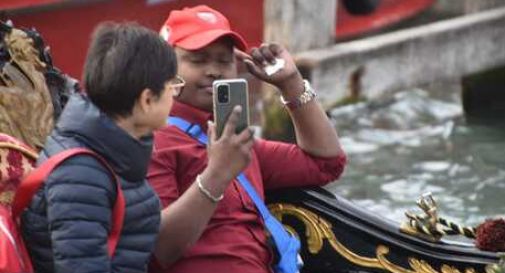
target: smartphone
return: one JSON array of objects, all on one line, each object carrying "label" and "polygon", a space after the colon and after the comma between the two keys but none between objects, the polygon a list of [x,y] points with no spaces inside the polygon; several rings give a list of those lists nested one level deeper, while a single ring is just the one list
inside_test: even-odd
[{"label": "smartphone", "polygon": [[234,133],[239,133],[249,126],[249,109],[248,86],[246,79],[226,79],[224,80],[217,80],[213,82],[213,102],[214,120],[216,127],[217,138],[221,136],[226,123],[235,105],[239,105],[242,107],[242,111]]}]

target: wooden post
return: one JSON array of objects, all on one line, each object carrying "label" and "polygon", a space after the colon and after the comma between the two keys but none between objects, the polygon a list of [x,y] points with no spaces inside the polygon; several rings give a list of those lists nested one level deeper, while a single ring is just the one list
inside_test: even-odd
[{"label": "wooden post", "polygon": [[335,34],[336,16],[337,0],[264,0],[264,42],[278,42],[284,45],[293,53],[324,47],[334,43]]},{"label": "wooden post", "polygon": [[[328,46],[334,44],[335,33],[337,0],[264,0],[264,42],[275,42],[281,44],[287,48],[290,52],[293,55],[299,52]],[[295,140],[293,126],[287,114],[279,100],[279,93],[274,90],[272,86],[264,85],[263,88],[263,114],[262,112],[263,137],[270,139],[288,141],[292,142]]]}]

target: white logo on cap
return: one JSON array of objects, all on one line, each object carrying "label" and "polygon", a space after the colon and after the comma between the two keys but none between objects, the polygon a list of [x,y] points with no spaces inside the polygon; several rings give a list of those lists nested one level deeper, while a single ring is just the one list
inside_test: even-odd
[{"label": "white logo on cap", "polygon": [[217,18],[216,15],[210,12],[198,12],[197,15],[199,18],[209,23],[214,24],[217,22]]},{"label": "white logo on cap", "polygon": [[170,33],[170,28],[167,26],[163,26],[160,31],[160,35],[165,41],[169,41]]}]

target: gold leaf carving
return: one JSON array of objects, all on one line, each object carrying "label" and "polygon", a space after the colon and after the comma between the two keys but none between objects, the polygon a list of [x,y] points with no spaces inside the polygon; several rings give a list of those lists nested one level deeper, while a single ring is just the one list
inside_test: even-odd
[{"label": "gold leaf carving", "polygon": [[[342,244],[333,232],[331,224],[326,220],[314,213],[304,208],[288,204],[277,203],[269,205],[269,209],[275,217],[282,221],[283,215],[290,215],[295,217],[304,223],[306,230],[306,234],[308,250],[310,254],[315,255],[319,253],[322,249],[324,240],[327,240],[333,249],[341,256],[353,263],[363,267],[382,269],[394,273],[461,273],[455,266],[443,264],[439,272],[424,260],[411,257],[408,258],[410,269],[397,265],[387,259],[387,255],[390,249],[384,245],[378,245],[376,249],[376,257],[367,257],[359,255]],[[464,273],[479,273],[473,268],[466,268]],[[294,229],[290,227],[289,230],[294,233]]]}]

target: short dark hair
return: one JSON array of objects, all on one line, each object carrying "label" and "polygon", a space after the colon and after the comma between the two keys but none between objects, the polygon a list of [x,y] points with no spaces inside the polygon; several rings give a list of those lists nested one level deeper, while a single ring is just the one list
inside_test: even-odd
[{"label": "short dark hair", "polygon": [[101,24],[95,29],[84,67],[84,87],[91,101],[101,110],[112,117],[126,117],[131,115],[134,103],[146,87],[159,96],[164,89],[166,81],[175,77],[177,69],[177,62],[173,48],[169,45],[155,32],[135,23],[117,23],[107,22]]}]

